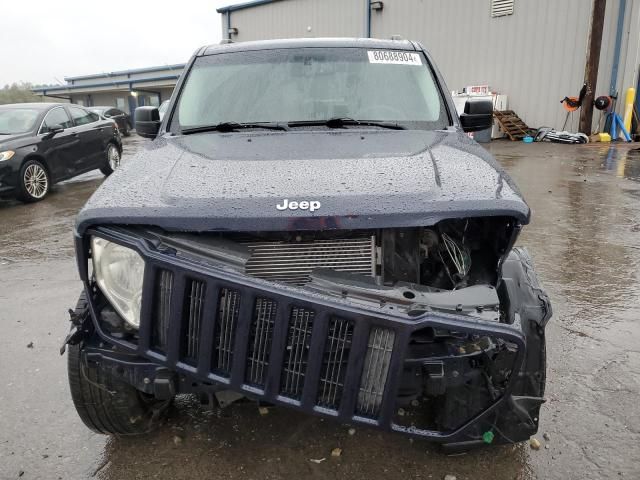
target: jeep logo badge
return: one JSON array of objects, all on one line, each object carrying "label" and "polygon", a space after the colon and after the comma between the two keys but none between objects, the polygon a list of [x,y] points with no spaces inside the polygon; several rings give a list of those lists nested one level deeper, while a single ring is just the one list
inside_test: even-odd
[{"label": "jeep logo badge", "polygon": [[286,210],[308,210],[312,212],[319,209],[322,204],[318,201],[299,201],[301,202],[294,201],[290,201],[285,198],[282,204],[276,204],[276,208],[281,211]]}]

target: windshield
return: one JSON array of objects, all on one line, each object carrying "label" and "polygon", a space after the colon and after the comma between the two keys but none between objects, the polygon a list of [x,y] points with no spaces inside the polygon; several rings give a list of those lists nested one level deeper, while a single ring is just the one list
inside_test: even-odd
[{"label": "windshield", "polygon": [[420,52],[382,50],[370,50],[359,48],[298,48],[228,53],[201,57],[196,60],[183,87],[174,123],[183,129],[214,125],[224,122],[250,123],[271,122],[309,122],[340,118],[397,123],[408,128],[437,129],[447,127],[449,121],[441,96],[425,57]]},{"label": "windshield", "polygon": [[8,109],[10,108],[2,108],[0,111],[0,134],[14,134],[25,133],[33,129],[41,110],[34,109],[22,108]]}]

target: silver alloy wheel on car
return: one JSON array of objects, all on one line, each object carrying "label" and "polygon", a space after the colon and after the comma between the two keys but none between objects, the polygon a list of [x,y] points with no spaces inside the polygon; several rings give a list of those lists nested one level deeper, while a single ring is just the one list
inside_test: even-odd
[{"label": "silver alloy wheel on car", "polygon": [[107,155],[110,168],[115,171],[120,165],[120,154],[116,146],[114,145],[109,145]]},{"label": "silver alloy wheel on car", "polygon": [[26,190],[34,199],[40,199],[44,197],[48,191],[48,179],[45,171],[39,164],[31,164],[25,169],[23,181]]}]

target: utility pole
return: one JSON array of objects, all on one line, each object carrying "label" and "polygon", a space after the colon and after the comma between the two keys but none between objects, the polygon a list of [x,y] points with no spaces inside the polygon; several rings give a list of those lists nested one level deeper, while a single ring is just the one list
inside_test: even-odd
[{"label": "utility pole", "polygon": [[579,128],[580,132],[590,136],[592,130],[593,104],[596,91],[598,71],[604,23],[605,18],[606,0],[593,0],[590,32],[588,41],[584,81],[587,85],[587,92],[581,107]]}]

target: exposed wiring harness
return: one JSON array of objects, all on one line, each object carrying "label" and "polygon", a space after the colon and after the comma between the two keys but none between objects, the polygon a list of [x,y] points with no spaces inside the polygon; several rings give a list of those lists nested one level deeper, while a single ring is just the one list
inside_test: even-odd
[{"label": "exposed wiring harness", "polygon": [[[468,219],[462,233],[462,240],[458,242],[452,238],[449,234],[442,232],[440,236],[442,241],[441,243],[442,247],[438,253],[448,275],[455,289],[466,279],[471,267],[471,258],[468,250],[465,246],[465,237],[468,225]],[[443,257],[442,252],[446,252],[446,254],[450,259],[456,272],[452,273]]]}]

